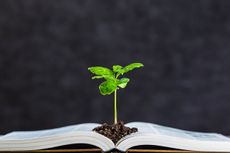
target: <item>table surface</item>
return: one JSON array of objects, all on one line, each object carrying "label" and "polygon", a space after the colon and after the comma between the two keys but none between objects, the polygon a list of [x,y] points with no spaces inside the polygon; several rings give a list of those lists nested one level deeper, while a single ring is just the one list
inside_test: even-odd
[{"label": "table surface", "polygon": [[[4,153],[45,153],[49,152],[50,153],[61,153],[68,152],[68,153],[72,152],[73,153],[73,152],[80,153],[78,152],[93,153],[103,153],[103,151],[101,149],[97,148],[93,148],[89,149],[59,149],[43,150],[26,151],[10,151],[6,152],[4,151]],[[151,149],[129,149],[129,150],[125,152],[128,153],[144,153],[142,152],[151,153],[205,153],[203,152],[186,151],[182,150],[172,150],[166,149],[168,150]],[[1,153],[3,153],[3,152],[0,152]]]}]

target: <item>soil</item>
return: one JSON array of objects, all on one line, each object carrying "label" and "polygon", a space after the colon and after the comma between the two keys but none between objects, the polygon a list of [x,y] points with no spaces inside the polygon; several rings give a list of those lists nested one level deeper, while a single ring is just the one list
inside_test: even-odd
[{"label": "soil", "polygon": [[124,126],[124,122],[123,121],[119,121],[119,122],[116,123],[118,124],[114,124],[110,125],[106,123],[104,123],[100,126],[93,129],[93,131],[97,131],[96,132],[105,136],[112,140],[115,144],[123,137],[132,133],[134,133],[138,131],[138,129],[133,127],[133,128],[128,127]]}]

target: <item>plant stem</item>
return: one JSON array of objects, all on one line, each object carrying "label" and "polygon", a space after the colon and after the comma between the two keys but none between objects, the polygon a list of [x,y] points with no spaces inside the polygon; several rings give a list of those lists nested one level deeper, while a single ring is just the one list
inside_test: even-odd
[{"label": "plant stem", "polygon": [[115,90],[114,93],[114,124],[118,123],[117,122],[117,90]]}]

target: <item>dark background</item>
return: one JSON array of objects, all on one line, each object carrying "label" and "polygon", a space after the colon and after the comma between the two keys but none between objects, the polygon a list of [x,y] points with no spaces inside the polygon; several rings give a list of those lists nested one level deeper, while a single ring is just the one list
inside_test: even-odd
[{"label": "dark background", "polygon": [[113,122],[113,96],[101,96],[98,91],[99,81],[91,80],[91,75],[86,68],[93,65],[101,65],[110,67],[114,64],[126,65],[132,62],[143,62],[145,67],[132,72],[126,76],[132,79],[126,89],[118,91],[118,118],[126,122],[135,121],[151,122],[169,126],[191,130],[218,132],[230,135],[230,93],[230,1],[226,0],[114,0],[94,0],[42,0],[0,0],[0,130],[1,134],[17,130],[33,130],[57,127],[88,122]]}]

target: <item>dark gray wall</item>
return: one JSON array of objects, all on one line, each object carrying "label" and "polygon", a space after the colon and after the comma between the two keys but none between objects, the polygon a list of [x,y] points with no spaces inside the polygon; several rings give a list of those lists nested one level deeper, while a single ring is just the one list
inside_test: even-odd
[{"label": "dark gray wall", "polygon": [[224,0],[138,0],[116,0],[112,1],[90,0],[75,1],[71,0],[43,0],[0,0],[0,7],[0,130],[1,134],[15,130],[32,130],[56,127],[87,122],[113,122],[113,96],[101,96],[98,91],[98,85],[100,81],[90,81],[91,75],[86,68],[93,65],[101,65],[110,67],[114,64],[124,65],[137,61],[143,62],[145,67],[129,74],[131,81],[127,88],[118,92],[118,117],[126,122],[135,121],[143,121],[192,130],[221,132],[225,134],[230,134],[230,93],[230,1]]}]

